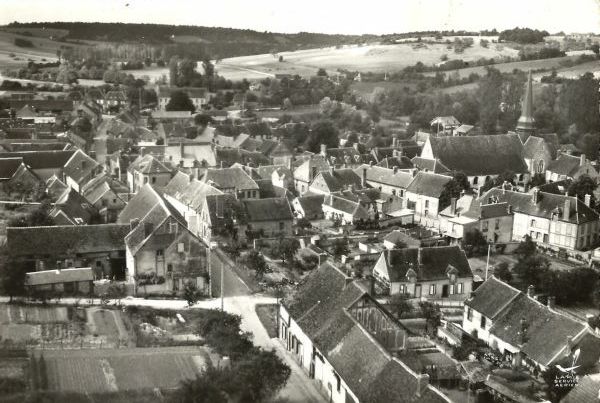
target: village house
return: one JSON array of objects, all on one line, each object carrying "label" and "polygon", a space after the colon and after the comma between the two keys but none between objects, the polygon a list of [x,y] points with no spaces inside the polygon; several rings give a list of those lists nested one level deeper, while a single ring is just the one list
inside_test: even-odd
[{"label": "village house", "polygon": [[202,227],[201,216],[206,197],[210,195],[220,195],[224,193],[209,184],[199,180],[192,173],[187,174],[178,170],[174,176],[164,189],[163,195],[171,204],[184,218],[188,225],[188,229],[197,236],[205,239],[202,233]]},{"label": "village house", "polygon": [[356,174],[360,176],[362,187],[370,186],[378,189],[383,193],[390,195],[401,197],[405,197],[405,191],[413,179],[413,174],[401,171],[397,168],[385,168],[376,166],[362,165],[355,169]]},{"label": "village house", "polygon": [[310,185],[308,189],[311,194],[321,194],[325,195],[344,190],[357,189],[357,190],[362,188],[361,179],[352,169],[346,168],[342,168],[338,169],[330,168],[330,170],[319,172]]},{"label": "village house", "polygon": [[22,158],[24,164],[30,168],[40,179],[45,181],[54,175],[62,178],[63,168],[76,151],[77,150],[52,150],[48,151],[40,150],[34,151],[26,151],[4,152],[0,152],[0,159],[9,158]]},{"label": "village house", "polygon": [[439,116],[430,121],[430,132],[434,133],[438,136],[456,136],[460,135],[455,130],[462,125],[454,116]]},{"label": "village house", "polygon": [[36,227],[8,227],[6,235],[10,259],[25,264],[29,271],[39,271],[63,269],[73,267],[91,267],[95,279],[107,278],[119,280],[125,280],[125,246],[124,239],[129,231],[129,224],[101,224],[79,226],[63,225]]},{"label": "village house", "polygon": [[363,163],[361,154],[359,150],[359,143],[354,143],[352,147],[330,148],[328,150],[327,145],[321,144],[320,149],[320,154],[329,164],[331,166],[338,168],[346,167],[351,168],[358,166]]},{"label": "village house", "polygon": [[560,154],[557,159],[549,163],[545,172],[545,178],[547,182],[554,182],[567,179],[576,180],[580,178],[581,176],[586,175],[593,179],[597,183],[599,175],[595,167],[591,163],[591,161],[587,160],[585,154],[581,154],[579,157],[566,154]]},{"label": "village house", "polygon": [[476,190],[490,180],[507,172],[511,172],[515,174],[514,180],[516,184],[522,186],[529,181],[529,171],[524,158],[523,146],[517,134],[505,134],[501,135],[486,135],[459,137],[446,136],[442,137],[429,137],[419,157],[432,160],[439,159],[445,167],[454,172],[462,172],[467,176],[471,187]]},{"label": "village house", "polygon": [[512,241],[520,241],[528,234],[535,243],[558,250],[586,250],[597,243],[600,226],[598,213],[589,207],[590,201],[590,196],[586,196],[587,203],[567,195],[542,192],[535,187],[531,193],[523,193],[497,188],[493,188],[480,197],[482,203],[508,203],[514,214],[512,236]]},{"label": "village house", "polygon": [[77,191],[80,191],[83,185],[84,185],[101,172],[102,166],[89,156],[82,151],[78,149],[65,164],[63,170],[63,182]]},{"label": "village house", "polygon": [[137,193],[144,185],[149,184],[160,189],[164,188],[171,179],[172,169],[168,167],[157,158],[151,154],[141,155],[127,167],[127,181],[130,193]]},{"label": "village house", "polygon": [[294,187],[299,194],[302,195],[308,192],[310,185],[319,172],[325,171],[329,171],[330,167],[326,160],[320,156],[310,157],[302,162],[301,165],[297,166],[293,171]]},{"label": "village house", "polygon": [[419,171],[430,172],[434,173],[447,175],[451,175],[451,170],[444,165],[439,159],[434,159],[422,158],[417,156],[410,159],[415,169]]},{"label": "village house", "polygon": [[174,91],[181,91],[187,94],[195,107],[196,111],[200,111],[204,105],[208,104],[210,98],[210,94],[206,88],[186,87],[172,87],[160,85],[156,85],[156,91],[158,102],[158,109],[162,111],[166,111],[166,107],[170,100],[171,96]]},{"label": "village house", "polygon": [[79,267],[77,268],[70,268],[32,272],[26,273],[25,284],[25,288],[29,293],[34,295],[41,292],[48,292],[52,294],[71,295],[92,295],[94,287],[94,276],[91,268],[87,267]]},{"label": "village house", "polygon": [[125,238],[127,274],[127,282],[134,284],[134,295],[181,293],[188,282],[192,283],[205,295],[210,295],[206,255],[206,245],[188,229],[185,220],[169,202],[150,185],[146,183],[131,200],[119,216],[118,223],[129,223],[131,230]]},{"label": "village house", "polygon": [[241,200],[246,199],[257,199],[260,197],[259,192],[259,188],[256,182],[242,169],[238,167],[231,167],[229,168],[211,168],[206,170],[201,180],[220,190],[222,193],[228,193],[233,195]]},{"label": "village house", "polygon": [[525,366],[532,370],[544,371],[555,364],[571,365],[574,351],[580,349],[578,363],[583,370],[596,365],[600,356],[600,340],[586,323],[580,322],[555,310],[553,297],[549,297],[547,306],[534,298],[535,291],[532,286],[524,293],[492,276],[475,291],[472,297],[465,301],[462,329],[506,356],[515,367]]},{"label": "village house", "polygon": [[464,251],[457,246],[444,246],[440,247],[426,247],[393,249],[382,252],[373,269],[373,275],[389,291],[390,295],[403,294],[411,298],[427,300],[463,300],[467,298],[472,290],[473,276],[470,266]]},{"label": "village house", "polygon": [[247,233],[254,234],[254,238],[259,237],[291,236],[294,218],[290,204],[287,198],[268,198],[266,199],[258,199],[254,200],[248,199],[242,201],[245,212]]},{"label": "village house", "polygon": [[243,243],[246,241],[245,214],[244,208],[241,202],[234,195],[227,193],[222,194],[210,194],[205,196],[201,210],[199,224],[200,227],[198,236],[209,245],[218,237],[229,238]]},{"label": "village house", "polygon": [[360,221],[371,220],[379,217],[380,213],[387,211],[387,207],[388,200],[380,200],[381,194],[378,189],[364,189],[354,191],[350,190],[337,192],[325,196],[322,207],[323,213],[325,218],[333,221],[339,221],[341,225],[354,224]]},{"label": "village house", "polygon": [[119,181],[105,174],[96,177],[84,185],[81,190],[81,194],[98,210],[103,222],[108,223],[115,222],[120,212],[126,205],[129,198],[129,190],[127,186]]},{"label": "village house", "polygon": [[129,102],[125,91],[121,90],[110,90],[105,93],[103,98],[98,100],[103,109],[104,113],[120,113],[121,109],[127,106]]},{"label": "village house", "polygon": [[54,223],[58,225],[86,225],[94,223],[99,223],[99,216],[98,211],[88,200],[75,190],[69,187],[58,197],[49,213],[49,217],[53,219]]},{"label": "village house", "polygon": [[451,243],[460,243],[467,232],[478,230],[489,243],[506,243],[511,242],[512,238],[513,215],[512,208],[506,203],[498,203],[484,204],[473,195],[463,195],[458,199],[452,198],[449,206],[439,213],[441,225],[442,234],[448,238]]},{"label": "village house", "polygon": [[370,286],[348,276],[327,261],[308,276],[295,293],[279,306],[278,335],[293,358],[327,397],[328,401],[336,403],[378,403],[418,401],[423,402],[451,402],[443,394],[429,383],[431,376],[418,365],[418,356],[401,354],[410,348],[411,340],[406,329],[368,293],[373,291]]},{"label": "village house", "polygon": [[406,189],[405,196],[406,202],[405,206],[415,212],[415,219],[422,226],[439,230],[440,222],[438,215],[441,206],[439,200],[446,184],[452,180],[452,177],[428,172],[418,172]]}]

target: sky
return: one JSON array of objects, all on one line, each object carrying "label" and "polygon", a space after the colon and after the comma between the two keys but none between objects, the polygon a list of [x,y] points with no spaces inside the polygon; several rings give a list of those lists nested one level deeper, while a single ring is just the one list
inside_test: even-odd
[{"label": "sky", "polygon": [[478,30],[496,28],[500,30],[517,26],[544,29],[550,32],[600,32],[600,0],[372,0],[366,1],[338,0],[151,0],[0,0],[0,25],[14,21],[25,22],[59,21],[160,23],[165,24],[211,26],[251,29],[263,31],[293,33],[302,31],[313,32],[351,34],[385,34],[424,30],[453,29]]}]

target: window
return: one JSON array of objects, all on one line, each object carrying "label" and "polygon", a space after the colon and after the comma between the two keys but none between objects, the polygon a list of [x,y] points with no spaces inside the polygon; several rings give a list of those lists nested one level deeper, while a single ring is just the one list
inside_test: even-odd
[{"label": "window", "polygon": [[536,221],[532,219],[530,225],[531,227],[535,227]]},{"label": "window", "polygon": [[336,388],[337,392],[340,392],[341,386],[341,380],[340,376],[336,373],[334,371],[334,375],[336,382]]},{"label": "window", "polygon": [[473,179],[473,185],[477,185],[478,183],[478,178],[476,175]]},{"label": "window", "polygon": [[151,177],[151,183],[154,184],[156,183],[156,177]]},{"label": "window", "polygon": [[400,196],[403,197],[404,197],[404,190],[401,189],[400,192]]},{"label": "window", "polygon": [[464,284],[462,283],[458,283],[457,286],[457,294],[463,294],[464,290]]},{"label": "window", "polygon": [[472,308],[468,307],[467,310],[467,318],[468,320],[472,320],[473,314],[473,312]]},{"label": "window", "polygon": [[455,293],[455,286],[454,284],[450,284],[449,289],[449,293],[450,295],[454,295]]},{"label": "window", "polygon": [[171,233],[177,233],[178,227],[178,226],[177,222],[173,221],[170,221],[168,224],[168,232]]},{"label": "window", "polygon": [[399,287],[399,293],[401,294],[405,294],[406,292],[406,286],[405,284],[401,284]]},{"label": "window", "polygon": [[489,225],[488,221],[482,221],[482,232],[487,232],[488,230],[488,225]]},{"label": "window", "polygon": [[481,317],[480,326],[483,329],[485,329],[486,323],[486,317],[482,315]]},{"label": "window", "polygon": [[108,205],[108,200],[104,199],[101,200],[101,204],[104,208],[105,207]]},{"label": "window", "polygon": [[500,226],[500,221],[501,220],[497,219],[495,221],[495,230],[499,230]]},{"label": "window", "polygon": [[394,195],[396,195],[396,190],[392,190],[392,195],[396,196]]},{"label": "window", "polygon": [[185,252],[185,246],[183,242],[179,242],[177,245],[177,249],[178,253],[182,253]]},{"label": "window", "polygon": [[162,249],[158,249],[157,251],[156,249],[156,255],[157,257],[161,257],[164,256],[164,251]]},{"label": "window", "polygon": [[425,200],[425,208],[429,208],[429,200]]},{"label": "window", "polygon": [[435,295],[436,293],[436,286],[435,284],[431,284],[429,287],[429,295]]},{"label": "window", "polygon": [[279,222],[279,230],[282,231],[284,230],[284,222]]}]

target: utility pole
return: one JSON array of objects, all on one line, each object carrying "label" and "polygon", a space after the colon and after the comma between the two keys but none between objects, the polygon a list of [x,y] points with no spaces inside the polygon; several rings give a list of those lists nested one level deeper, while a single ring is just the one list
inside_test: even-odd
[{"label": "utility pole", "polygon": [[486,262],[485,275],[485,279],[486,281],[488,277],[489,263],[490,256],[491,244],[488,244],[487,260]]},{"label": "utility pole", "polygon": [[221,282],[220,286],[221,288],[220,292],[221,296],[221,311],[224,311],[224,266],[222,260],[221,261]]},{"label": "utility pole", "polygon": [[209,291],[211,298],[212,296],[212,285],[213,281],[212,276],[211,254],[210,242],[209,245],[207,247],[207,263],[209,275]]}]

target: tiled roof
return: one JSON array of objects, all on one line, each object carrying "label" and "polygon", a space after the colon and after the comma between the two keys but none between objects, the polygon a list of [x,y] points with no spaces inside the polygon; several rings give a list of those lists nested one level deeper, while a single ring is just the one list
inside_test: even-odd
[{"label": "tiled roof", "polygon": [[410,158],[405,156],[399,157],[401,158],[395,157],[388,157],[384,158],[379,162],[375,165],[384,168],[392,168],[396,167],[399,169],[412,169],[414,166]]},{"label": "tiled roof", "polygon": [[56,219],[59,214],[65,215],[72,224],[77,225],[89,224],[92,220],[97,212],[96,208],[93,207],[90,202],[79,193],[70,187],[58,198],[53,208],[50,212],[50,216]]},{"label": "tiled roof", "polygon": [[[387,250],[381,253],[385,260],[390,282],[408,282],[406,275],[410,268],[417,274],[417,281],[427,281],[448,278],[448,271],[453,268],[457,270],[456,275],[461,278],[468,277],[472,277],[472,272],[464,251],[457,246],[445,246],[441,247],[409,248]],[[421,253],[421,265],[418,264],[419,248]]]},{"label": "tiled roof", "polygon": [[[580,167],[580,157],[566,154],[560,154],[556,160],[552,161],[548,164],[547,170],[553,173],[564,175],[568,177],[573,177],[577,172]],[[590,167],[592,170],[594,169]],[[594,174],[597,172],[593,172]]]},{"label": "tiled roof", "polygon": [[190,175],[177,170],[177,172],[164,189],[164,193],[172,197],[187,206],[199,212],[202,208],[205,196],[211,195],[222,194],[222,192],[216,188],[206,183],[196,179],[190,180]]},{"label": "tiled roof", "polygon": [[56,169],[63,168],[67,162],[73,155],[76,151],[74,150],[58,151],[52,150],[54,151],[34,151],[12,152],[6,152],[0,153],[0,159],[5,158],[15,158],[22,157],[24,163],[34,169]]},{"label": "tiled roof", "polygon": [[598,403],[600,391],[600,374],[593,374],[580,377],[576,385],[561,401],[561,403]]},{"label": "tiled roof", "polygon": [[235,219],[240,223],[246,223],[245,210],[241,202],[232,195],[230,194],[221,194],[219,195],[210,195],[206,196],[205,203],[210,219],[213,228],[218,228],[222,227],[220,222],[227,218],[231,218]]},{"label": "tiled roof", "polygon": [[84,197],[92,203],[96,203],[103,195],[112,190],[117,195],[125,193],[128,193],[128,189],[126,185],[105,174],[96,177],[91,180],[82,187],[81,191]]},{"label": "tiled roof", "polygon": [[537,191],[538,202],[534,203],[534,194],[522,193],[497,188],[493,188],[480,197],[481,201],[485,203],[501,202],[505,202],[512,207],[515,212],[543,218],[552,219],[553,214],[558,214],[558,220],[563,221],[563,211],[566,201],[569,200],[569,213],[568,222],[579,224],[591,221],[599,220],[598,214],[593,210],[575,197],[568,196]]},{"label": "tiled roof", "polygon": [[464,302],[468,306],[476,311],[481,313],[489,319],[494,320],[499,313],[513,300],[520,294],[520,291],[509,285],[499,280],[492,275],[488,280],[481,285],[473,294],[473,297]]},{"label": "tiled roof", "polygon": [[26,105],[33,107],[39,111],[72,111],[74,104],[72,100],[14,100],[8,99],[9,107],[17,110],[21,108]]},{"label": "tiled roof", "polygon": [[297,198],[298,202],[301,206],[306,216],[310,217],[317,216],[322,214],[322,205],[324,201],[324,195],[307,195],[303,196]]},{"label": "tiled roof", "polygon": [[318,174],[318,172],[325,171],[329,170],[329,165],[325,159],[321,156],[316,156],[306,160],[299,166],[294,170],[294,179],[299,180],[305,182],[311,182],[311,179],[315,179],[314,178],[312,173],[314,169]]},{"label": "tiled roof", "polygon": [[326,196],[325,196],[323,204],[343,213],[349,214],[354,217],[358,219],[368,219],[368,214],[365,208],[361,206],[358,201],[350,200],[337,194],[331,194]]},{"label": "tiled roof", "polygon": [[453,179],[452,177],[428,172],[427,172],[418,172],[406,190],[409,192],[416,194],[430,197],[439,198],[446,184]]},{"label": "tiled roof", "polygon": [[366,168],[366,177],[367,181],[370,181],[400,188],[406,189],[413,180],[412,174],[404,172],[398,172],[394,173],[394,170],[389,168],[385,168],[377,166],[362,165],[354,170],[359,177],[362,177],[363,172]]},{"label": "tiled roof", "polygon": [[152,174],[169,173],[172,171],[168,167],[152,155],[147,155],[143,156],[139,156],[134,162],[129,165],[128,169],[132,171],[136,171],[140,172],[144,174]]},{"label": "tiled roof", "polygon": [[270,163],[269,158],[262,153],[257,151],[249,151],[237,148],[219,147],[221,146],[215,148],[215,156],[216,166],[221,164],[225,167],[230,167],[236,163],[244,165],[253,166],[265,165]]},{"label": "tiled roof", "polygon": [[97,169],[99,165],[96,161],[80,150],[77,150],[64,166],[63,173],[67,176],[78,182],[86,177],[91,174],[95,170]]},{"label": "tiled roof", "polygon": [[430,159],[422,158],[417,156],[412,158],[411,162],[413,163],[414,167],[422,171],[427,171],[440,174],[446,174],[452,171],[444,165],[439,159]]},{"label": "tiled roof", "polygon": [[150,184],[147,184],[142,187],[128,203],[126,207],[120,213],[117,221],[118,223],[129,224],[131,220],[144,218],[149,212],[157,206],[159,206],[165,216],[170,215],[174,216],[180,223],[185,223],[185,219],[174,209],[172,205],[159,194]]},{"label": "tiled roof", "polygon": [[251,199],[242,201],[245,209],[247,218],[249,222],[262,221],[272,221],[293,220],[294,217],[289,202],[287,198],[269,198],[265,199]]},{"label": "tiled roof", "polygon": [[58,199],[67,189],[69,187],[56,176],[54,175],[46,181],[46,191],[49,196],[54,200]]},{"label": "tiled roof", "polygon": [[524,158],[531,159],[539,159],[544,157],[545,152],[548,152],[548,157],[552,158],[556,158],[556,149],[543,138],[535,136],[529,136],[524,144]]},{"label": "tiled roof", "polygon": [[207,170],[202,180],[205,182],[214,183],[214,186],[220,189],[231,189],[233,188],[237,190],[258,190],[258,186],[255,181],[251,179],[247,173],[242,169],[238,167],[229,167],[231,168],[211,169]]},{"label": "tiled roof", "polygon": [[331,171],[321,171],[313,180],[310,187],[315,186],[320,187],[323,191],[334,192],[346,189],[347,187],[352,186],[357,189],[362,188],[361,183],[361,178],[351,169],[346,168],[344,169],[339,169]]},{"label": "tiled roof", "polygon": [[518,173],[527,173],[527,166],[523,158],[523,147],[517,135],[502,135],[461,136],[457,137],[450,136],[442,137],[430,137],[429,140],[434,157],[439,158],[445,166],[454,171],[459,171],[469,176],[494,175],[499,175],[507,171]]},{"label": "tiled roof", "polygon": [[26,285],[32,286],[53,284],[74,282],[93,281],[94,278],[92,268],[89,267],[85,268],[73,268],[58,270],[50,270],[26,273]]},{"label": "tiled roof", "polygon": [[23,162],[22,158],[0,158],[0,180],[7,180],[13,177],[16,172]]},{"label": "tiled roof", "polygon": [[7,243],[10,254],[15,256],[40,255],[58,256],[67,254],[118,251],[125,249],[124,239],[129,231],[129,224],[101,224],[97,225],[89,225],[73,226],[69,225],[59,226],[31,227],[7,227]]}]

